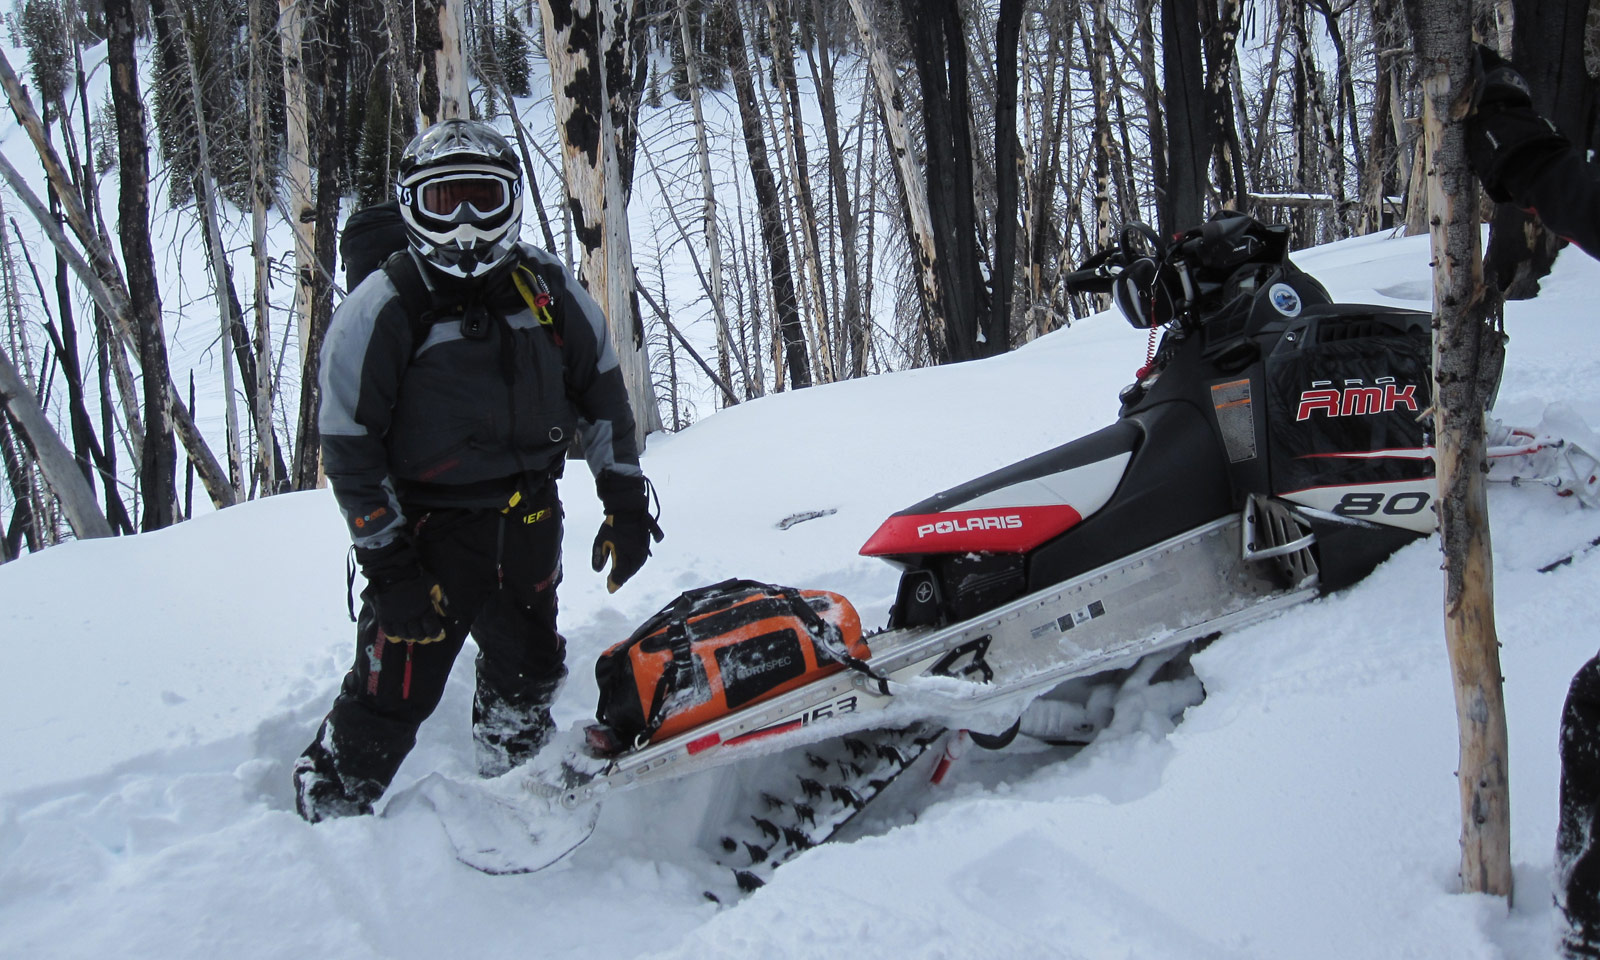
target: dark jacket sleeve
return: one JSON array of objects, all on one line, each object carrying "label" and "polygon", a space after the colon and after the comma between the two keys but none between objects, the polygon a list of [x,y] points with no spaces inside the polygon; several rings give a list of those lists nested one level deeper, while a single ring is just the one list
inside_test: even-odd
[{"label": "dark jacket sleeve", "polygon": [[606,320],[597,303],[555,257],[536,249],[534,256],[546,277],[559,277],[555,307],[560,313],[567,392],[581,420],[579,431],[588,464],[597,481],[607,471],[623,476],[641,476],[635,423],[617,355],[610,341]]},{"label": "dark jacket sleeve", "polygon": [[367,277],[334,311],[320,357],[319,382],[320,388],[319,425],[324,469],[357,547],[376,548],[392,542],[406,523],[390,476],[384,442],[401,380],[412,349],[410,325],[388,276],[380,269]]},{"label": "dark jacket sleeve", "polygon": [[1600,182],[1596,178],[1596,171],[1579,150],[1564,140],[1559,143],[1523,151],[1530,156],[1514,156],[1507,168],[1502,183],[1516,204],[1537,214],[1549,230],[1576,244],[1592,257],[1600,258]]}]

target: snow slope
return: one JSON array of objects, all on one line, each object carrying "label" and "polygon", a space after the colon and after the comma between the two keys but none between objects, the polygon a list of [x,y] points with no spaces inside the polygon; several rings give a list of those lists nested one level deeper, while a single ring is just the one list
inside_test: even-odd
[{"label": "snow slope", "polygon": [[[702,778],[612,800],[592,841],[551,870],[525,877],[487,878],[455,863],[438,828],[415,820],[361,819],[308,827],[292,813],[287,770],[330,702],[352,650],[343,594],[345,534],[330,495],[319,491],[256,502],[136,539],[68,544],[0,568],[0,730],[0,957],[696,957],[1045,957],[1084,958],[1553,957],[1550,875],[1555,813],[1557,718],[1568,677],[1594,651],[1600,557],[1540,575],[1537,566],[1600,534],[1600,515],[1533,488],[1495,488],[1492,499],[1500,628],[1510,723],[1517,905],[1457,894],[1456,727],[1442,635],[1437,542],[1409,546],[1361,585],[1218,641],[1193,661],[1209,696],[1176,727],[1147,716],[1075,755],[1023,748],[964,757],[953,781],[865,837],[807,852],[754,896],[722,909],[701,897],[716,869],[689,841],[710,782]],[[556,709],[563,726],[581,723],[594,707],[593,656],[682,589],[737,575],[840,590],[881,623],[894,590],[893,571],[854,552],[884,515],[947,486],[1104,425],[1115,413],[1115,393],[1143,358],[1144,336],[1103,315],[994,360],[816,388],[723,410],[677,436],[651,438],[644,466],[661,491],[667,540],[633,584],[609,597],[586,562],[598,505],[580,467],[562,485],[570,530],[561,615],[575,673]],[[1555,401],[1600,424],[1600,329],[1589,316],[1600,265],[1568,253],[1539,301],[1508,308],[1512,345],[1498,411],[1530,425]],[[1427,240],[1369,237],[1310,251],[1297,259],[1341,298],[1427,307]],[[435,771],[468,775],[470,666],[464,663],[395,786]],[[779,519],[814,508],[838,511],[780,532]]]}]

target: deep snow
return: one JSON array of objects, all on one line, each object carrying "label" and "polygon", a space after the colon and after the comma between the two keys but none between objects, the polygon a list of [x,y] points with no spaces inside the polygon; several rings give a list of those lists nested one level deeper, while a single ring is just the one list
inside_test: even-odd
[{"label": "deep snow", "polygon": [[[1555,814],[1557,717],[1568,678],[1596,645],[1600,555],[1544,575],[1537,566],[1600,534],[1600,515],[1536,487],[1492,490],[1499,623],[1510,725],[1515,907],[1459,893],[1455,715],[1442,636],[1437,541],[1407,547],[1363,584],[1217,642],[1193,660],[1209,696],[1174,728],[1151,715],[1075,754],[1018,747],[996,755],[970,751],[949,781],[857,839],[807,852],[752,897],[721,909],[701,897],[716,869],[690,839],[715,780],[703,777],[611,800],[593,839],[563,863],[535,876],[490,878],[455,863],[438,828],[415,820],[361,819],[309,827],[292,814],[287,770],[329,703],[352,650],[344,596],[345,533],[330,495],[319,491],[259,501],[137,539],[66,544],[0,568],[0,657],[7,681],[0,722],[0,957],[783,957],[1553,957],[1550,873]],[[1116,392],[1143,358],[1144,336],[1103,314],[994,360],[815,388],[726,409],[676,436],[652,436],[643,464],[661,492],[667,538],[640,576],[614,597],[588,569],[587,550],[600,510],[580,463],[563,484],[569,536],[561,619],[574,671],[556,712],[565,727],[581,723],[594,708],[593,656],[682,589],[737,575],[839,590],[881,624],[896,584],[892,569],[855,553],[883,516],[935,491],[1094,429],[1114,417]],[[1600,330],[1589,315],[1600,266],[1568,252],[1539,300],[1507,308],[1512,341],[1498,414],[1530,425],[1555,401],[1600,424]],[[1372,236],[1296,257],[1340,298],[1427,308],[1427,240]],[[396,787],[433,771],[468,775],[470,664],[463,663]],[[838,510],[782,531],[774,524],[799,510]]]}]

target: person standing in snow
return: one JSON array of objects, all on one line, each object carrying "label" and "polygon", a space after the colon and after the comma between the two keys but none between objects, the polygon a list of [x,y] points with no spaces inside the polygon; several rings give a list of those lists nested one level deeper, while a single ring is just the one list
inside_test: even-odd
[{"label": "person standing in snow", "polygon": [[358,621],[355,660],[327,717],[293,769],[297,810],[307,821],[371,813],[442,696],[450,669],[469,631],[478,645],[472,728],[480,773],[493,777],[532,757],[552,734],[551,704],[566,673],[563,641],[556,628],[563,512],[555,484],[575,435],[581,442],[606,514],[591,555],[597,573],[610,561],[608,587],[614,591],[640,568],[663,533],[649,507],[654,493],[639,466],[635,422],[604,318],[596,304],[553,255],[518,241],[523,194],[520,166],[506,139],[485,123],[449,119],[422,132],[403,150],[395,189],[409,245],[354,288],[334,313],[321,355],[319,424],[325,470],[354,540],[354,554],[367,580]]},{"label": "person standing in snow", "polygon": [[[1476,105],[1467,122],[1469,160],[1489,196],[1498,202],[1512,202],[1540,216],[1547,228],[1600,259],[1600,180],[1584,155],[1534,108],[1527,81],[1489,48],[1479,47]],[[1598,653],[1574,675],[1563,710],[1560,735],[1561,770],[1557,840],[1555,900],[1566,920],[1562,949],[1569,958],[1600,958],[1600,657]]]}]

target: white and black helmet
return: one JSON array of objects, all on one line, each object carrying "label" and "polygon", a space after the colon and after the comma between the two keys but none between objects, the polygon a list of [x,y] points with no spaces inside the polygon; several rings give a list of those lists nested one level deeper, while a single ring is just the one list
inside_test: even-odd
[{"label": "white and black helmet", "polygon": [[399,164],[396,194],[412,247],[441,272],[459,277],[478,277],[509,257],[518,239],[523,199],[523,186],[518,162],[507,139],[485,123],[451,118],[425,129],[404,148]]}]

